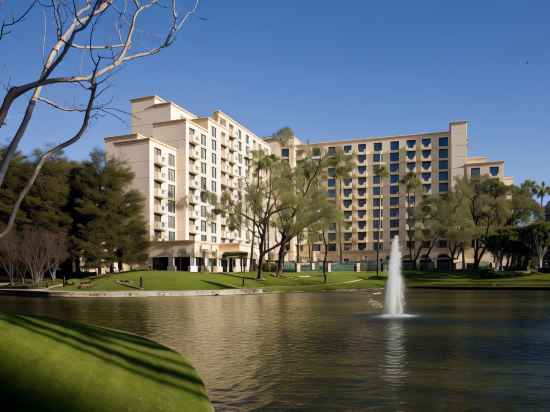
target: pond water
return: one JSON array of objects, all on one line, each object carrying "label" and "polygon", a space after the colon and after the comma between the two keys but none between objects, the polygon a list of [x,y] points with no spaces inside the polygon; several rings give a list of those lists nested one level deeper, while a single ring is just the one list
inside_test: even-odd
[{"label": "pond water", "polygon": [[550,400],[550,292],[524,291],[478,291],[410,290],[407,311],[419,315],[413,318],[390,320],[378,318],[384,295],[375,292],[265,295],[182,298],[59,299],[0,297],[0,310],[76,320],[122,329],[154,339],[183,353],[190,359],[206,382],[210,397],[218,411],[256,411],[455,410],[547,410]]}]

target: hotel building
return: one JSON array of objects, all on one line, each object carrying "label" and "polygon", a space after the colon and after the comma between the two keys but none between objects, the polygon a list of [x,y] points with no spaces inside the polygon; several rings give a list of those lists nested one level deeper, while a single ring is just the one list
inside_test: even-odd
[{"label": "hotel building", "polygon": [[[218,195],[227,190],[236,200],[240,197],[238,181],[246,177],[253,150],[262,150],[288,160],[293,166],[302,156],[328,154],[341,150],[354,157],[355,167],[350,177],[343,182],[341,208],[345,213],[341,232],[329,231],[329,260],[338,261],[338,243],[343,241],[344,261],[374,261],[377,246],[381,257],[389,255],[390,239],[396,235],[406,239],[406,195],[398,183],[407,172],[415,172],[420,179],[424,193],[446,193],[460,176],[489,175],[511,185],[512,179],[505,176],[503,161],[491,161],[484,157],[468,157],[468,122],[451,122],[447,130],[407,135],[362,138],[307,144],[296,138],[283,148],[277,140],[260,138],[236,120],[219,110],[207,117],[198,116],[172,102],[168,102],[157,96],[150,96],[131,100],[132,126],[131,134],[105,138],[107,154],[125,160],[135,173],[134,187],[146,197],[146,213],[152,245],[150,252],[152,266],[158,269],[199,270],[203,265],[214,271],[241,270],[241,258],[250,254],[251,234],[246,230],[230,232],[223,217],[213,214],[211,205],[200,196],[204,190]],[[307,245],[292,243],[288,260],[308,259]],[[329,169],[326,184],[328,196],[336,198],[337,183]],[[445,245],[441,242],[430,254],[432,261],[444,260],[446,253]],[[313,260],[321,260],[322,244],[313,244]],[[376,175],[375,169],[383,165],[389,173],[385,178]]]}]

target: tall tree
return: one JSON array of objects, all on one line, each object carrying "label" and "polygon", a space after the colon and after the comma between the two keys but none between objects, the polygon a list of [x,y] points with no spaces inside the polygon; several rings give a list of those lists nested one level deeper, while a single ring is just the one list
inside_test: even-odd
[{"label": "tall tree", "polygon": [[549,186],[543,181],[538,184],[535,185],[533,189],[533,194],[539,199],[540,203],[540,207],[543,208],[544,206],[544,198],[548,195],[550,195],[550,186]]},{"label": "tall tree", "polygon": [[[6,44],[3,40],[8,36],[26,36],[27,30],[17,30],[18,26],[43,24],[44,32],[39,40],[43,55],[39,61],[40,69],[37,75],[9,87],[0,103],[0,128],[6,127],[9,135],[7,148],[0,157],[0,188],[3,188],[8,171],[17,155],[19,145],[26,133],[37,107],[41,106],[60,115],[71,114],[81,116],[80,125],[71,137],[58,138],[59,143],[41,154],[21,189],[16,192],[14,203],[10,205],[8,218],[0,231],[0,238],[7,235],[15,223],[19,209],[48,159],[80,140],[88,128],[92,117],[100,111],[104,114],[113,113],[113,108],[98,100],[106,89],[98,90],[101,85],[122,67],[131,62],[155,55],[173,44],[178,33],[198,8],[199,0],[194,1],[190,10],[181,14],[176,0],[166,4],[157,0],[136,1],[116,0],[45,0],[30,2],[31,6],[20,13],[11,13],[19,17],[2,23],[0,34],[0,46]],[[55,101],[47,94],[50,89],[53,93],[60,89],[73,94],[75,100],[85,102],[67,107]],[[158,19],[151,18],[162,13],[167,17],[164,34],[146,29],[147,22],[153,23],[158,27]],[[139,40],[145,30],[153,41],[145,42]],[[20,101],[23,106],[23,114],[17,119],[16,109]],[[12,125],[7,123],[8,115],[18,120]],[[28,56],[20,52],[23,60],[28,62]]]},{"label": "tall tree", "polygon": [[[352,173],[355,167],[355,164],[353,156],[345,153],[341,148],[338,148],[334,154],[329,154],[327,165],[333,175],[331,176],[336,180],[337,190],[337,199],[336,203],[338,211],[342,212],[342,206],[344,186],[344,182],[349,179],[351,179]],[[337,221],[338,252],[340,262],[343,261],[343,238],[342,221]]]},{"label": "tall tree", "polygon": [[543,266],[544,259],[550,248],[550,222],[537,222],[525,227],[521,231],[521,235],[525,243],[530,249],[534,258],[536,259],[537,268],[542,268]]}]

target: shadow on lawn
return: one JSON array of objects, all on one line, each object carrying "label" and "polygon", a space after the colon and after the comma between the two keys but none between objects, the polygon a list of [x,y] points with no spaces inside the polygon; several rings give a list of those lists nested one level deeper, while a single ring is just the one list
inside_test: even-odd
[{"label": "shadow on lawn", "polygon": [[[204,385],[202,380],[194,373],[194,369],[189,365],[185,364],[182,358],[179,363],[174,357],[164,357],[147,350],[140,349],[139,346],[143,346],[153,351],[168,351],[168,349],[144,338],[110,330],[73,322],[62,322],[51,319],[43,319],[17,315],[0,315],[0,319],[10,323],[14,326],[26,329],[56,342],[87,354],[105,362],[112,367],[121,368],[149,380],[181,390],[208,401],[207,395],[193,386],[198,385]],[[176,352],[169,350],[175,355],[179,356]]]}]

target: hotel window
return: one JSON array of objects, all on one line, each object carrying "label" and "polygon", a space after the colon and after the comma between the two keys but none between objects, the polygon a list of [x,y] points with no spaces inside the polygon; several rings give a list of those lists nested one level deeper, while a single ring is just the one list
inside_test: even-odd
[{"label": "hotel window", "polygon": [[201,148],[201,159],[206,160],[207,156],[207,150],[205,148]]},{"label": "hotel window", "polygon": [[170,199],[174,199],[175,197],[175,186],[169,184],[168,187],[168,196]]},{"label": "hotel window", "polygon": [[498,176],[499,172],[499,167],[497,166],[493,166],[495,167],[490,167],[490,175],[494,177]]},{"label": "hotel window", "polygon": [[175,213],[175,201],[171,200],[168,200],[167,204],[168,212],[173,213]]},{"label": "hotel window", "polygon": [[345,145],[344,148],[344,152],[347,153],[351,153],[352,151],[352,145]]},{"label": "hotel window", "polygon": [[313,244],[312,250],[315,251],[320,251],[321,249],[321,244]]},{"label": "hotel window", "polygon": [[374,195],[376,196],[381,195],[381,188],[380,186],[376,186],[372,188],[373,192],[373,196]]},{"label": "hotel window", "polygon": [[362,175],[366,173],[366,166],[358,166],[358,173]]},{"label": "hotel window", "polygon": [[431,173],[427,172],[423,173],[422,172],[421,176],[424,181],[427,181],[431,179]]},{"label": "hotel window", "polygon": [[391,197],[390,200],[390,206],[398,206],[399,204],[399,197]]},{"label": "hotel window", "polygon": [[431,190],[431,184],[423,184],[423,189],[425,193],[429,193]]},{"label": "hotel window", "polygon": [[448,172],[446,171],[443,171],[439,172],[439,180],[448,180]]},{"label": "hotel window", "polygon": [[[379,231],[375,231],[374,233],[373,231],[373,239],[375,240],[379,240],[380,238],[380,233]],[[381,245],[381,243],[375,243],[374,246],[374,250],[378,249],[377,248],[377,246],[380,251],[383,248],[379,245]]]},{"label": "hotel window", "polygon": [[328,233],[328,240],[331,241],[335,241],[336,239],[336,233]]},{"label": "hotel window", "polygon": [[407,158],[411,160],[415,158],[416,154],[416,151],[407,151]]},{"label": "hotel window", "polygon": [[288,158],[289,156],[289,148],[282,148],[281,151],[281,156],[284,158]]},{"label": "hotel window", "polygon": [[439,163],[439,169],[448,169],[448,160],[440,160]]},{"label": "hotel window", "polygon": [[366,156],[365,154],[362,154],[358,155],[358,162],[360,163],[364,163],[366,160]]},{"label": "hotel window", "polygon": [[416,163],[414,162],[408,162],[407,165],[407,169],[410,171],[415,171],[416,167]]},{"label": "hotel window", "polygon": [[374,220],[373,223],[373,228],[378,229],[381,227],[381,221],[379,220]]},{"label": "hotel window", "polygon": [[211,168],[212,178],[216,178],[217,174],[217,170],[216,167],[213,167]]},{"label": "hotel window", "polygon": [[336,180],[332,178],[329,178],[327,182],[328,187],[335,187],[336,185]]},{"label": "hotel window", "polygon": [[399,149],[399,141],[393,141],[390,143],[391,151],[398,151]]},{"label": "hotel window", "polygon": [[314,147],[312,150],[312,156],[315,157],[319,157],[321,154],[321,148],[317,147]]},{"label": "hotel window", "polygon": [[359,219],[363,219],[366,215],[366,211],[365,210],[361,210],[357,212],[357,215]]},{"label": "hotel window", "polygon": [[328,190],[327,193],[328,197],[333,198],[337,197],[336,196],[336,191],[332,189],[330,190]]},{"label": "hotel window", "polygon": [[348,197],[351,196],[352,192],[352,189],[344,189],[343,194],[344,192],[344,197]]},{"label": "hotel window", "polygon": [[431,155],[431,150],[422,150],[422,154],[423,158],[429,158]]},{"label": "hotel window", "polygon": [[242,176],[242,167],[240,166],[238,166],[238,175],[241,176]]},{"label": "hotel window", "polygon": [[390,193],[391,195],[398,194],[399,194],[399,186],[397,185],[393,185],[395,186],[390,186]]},{"label": "hotel window", "polygon": [[390,228],[398,228],[399,226],[399,220],[397,219],[393,219],[391,220],[390,221]]},{"label": "hotel window", "polygon": [[448,183],[439,183],[439,191],[440,193],[447,192],[448,192]]},{"label": "hotel window", "polygon": [[352,200],[344,200],[344,202],[343,203],[345,208],[350,208],[352,205]]},{"label": "hotel window", "polygon": [[390,172],[393,173],[399,173],[399,164],[390,164]]},{"label": "hotel window", "polygon": [[358,229],[362,230],[366,228],[366,223],[365,221],[361,221],[359,222],[358,223]]},{"label": "hotel window", "polygon": [[358,147],[358,152],[361,152],[362,153],[366,151],[366,144],[359,144]]},{"label": "hotel window", "polygon": [[207,230],[207,222],[203,220],[201,220],[201,232],[206,232]]},{"label": "hotel window", "polygon": [[201,217],[204,217],[204,219],[207,215],[207,210],[206,206],[202,205],[201,208]]},{"label": "hotel window", "polygon": [[330,243],[328,246],[328,251],[331,252],[335,252],[336,250],[336,244],[334,243]]},{"label": "hotel window", "polygon": [[215,151],[217,150],[217,144],[216,140],[212,140],[212,150]]},{"label": "hotel window", "polygon": [[374,198],[373,201],[373,207],[376,208],[380,207],[381,205],[381,199],[379,198]]},{"label": "hotel window", "polygon": [[203,234],[202,236],[201,234],[201,240],[202,242],[206,242],[207,240],[207,235]]},{"label": "hotel window", "polygon": [[366,233],[364,232],[360,232],[362,233],[358,233],[358,240],[365,240],[366,238]]},{"label": "hotel window", "polygon": [[374,143],[374,150],[375,152],[379,152],[382,151],[382,143]]},{"label": "hotel window", "polygon": [[429,170],[431,167],[431,162],[429,161],[423,161],[422,164],[422,169],[427,170]]},{"label": "hotel window", "polygon": [[211,181],[211,191],[214,193],[216,193],[217,189],[217,185],[215,180]]},{"label": "hotel window", "polygon": [[399,152],[393,152],[391,153],[390,154],[390,161],[393,162],[398,162],[399,160]]},{"label": "hotel window", "polygon": [[212,153],[211,155],[212,163],[215,164],[217,163],[217,157],[215,153]]},{"label": "hotel window", "polygon": [[352,212],[346,211],[345,213],[344,211],[344,216],[346,220],[351,219],[352,219]]},{"label": "hotel window", "polygon": [[399,212],[400,212],[399,208],[393,208],[391,209],[390,210],[390,217],[399,217]]},{"label": "hotel window", "polygon": [[194,136],[195,132],[196,131],[192,128],[189,128],[189,134],[190,136]]},{"label": "hotel window", "polygon": [[168,157],[168,162],[169,166],[175,166],[175,155],[173,154],[169,154]]},{"label": "hotel window", "polygon": [[354,179],[350,178],[347,178],[345,179],[344,180],[344,185],[346,186],[350,186],[352,184],[352,180]]},{"label": "hotel window", "polygon": [[366,178],[364,177],[360,177],[358,180],[358,184],[359,186],[363,186],[366,185]]},{"label": "hotel window", "polygon": [[448,137],[440,137],[439,140],[439,146],[443,147],[447,147],[448,145]]},{"label": "hotel window", "polygon": [[336,169],[334,168],[328,168],[327,172],[328,176],[333,177],[335,177],[336,173]]},{"label": "hotel window", "polygon": [[171,231],[169,231],[169,240],[171,241],[175,241],[175,232]]},{"label": "hotel window", "polygon": [[361,207],[365,207],[366,205],[366,199],[359,199],[358,202],[358,206]]},{"label": "hotel window", "polygon": [[431,139],[429,138],[423,138],[422,140],[422,144],[425,148],[426,147],[430,146],[431,142]]},{"label": "hotel window", "polygon": [[170,181],[175,181],[175,170],[173,169],[168,169],[168,177]]},{"label": "hotel window", "polygon": [[358,250],[362,251],[366,250],[367,246],[366,243],[358,243]]},{"label": "hotel window", "polygon": [[238,143],[238,150],[241,151],[242,151],[242,143],[240,140]]},{"label": "hotel window", "polygon": [[377,175],[375,176],[373,176],[373,184],[376,185],[381,183],[381,176]]},{"label": "hotel window", "polygon": [[398,184],[399,182],[399,175],[398,175],[395,174],[390,176],[390,183],[393,184]]},{"label": "hotel window", "polygon": [[376,162],[381,162],[382,160],[382,154],[378,153],[374,153],[376,154],[373,154],[373,161]]},{"label": "hotel window", "polygon": [[407,147],[410,148],[414,148],[416,145],[416,140],[407,140]]},{"label": "hotel window", "polygon": [[168,227],[171,228],[175,228],[175,217],[173,216],[168,216]]},{"label": "hotel window", "polygon": [[472,168],[471,171],[471,177],[479,177],[480,175],[480,168],[476,167],[478,168]]},{"label": "hotel window", "polygon": [[206,162],[201,162],[201,172],[202,174],[206,174],[207,172],[207,166]]},{"label": "hotel window", "polygon": [[377,209],[373,210],[373,217],[376,218],[380,218],[381,216],[381,211],[380,209]]},{"label": "hotel window", "polygon": [[161,149],[157,148],[155,148],[155,155],[156,157],[160,157],[162,154],[162,153]]},{"label": "hotel window", "polygon": [[212,234],[216,234],[217,232],[217,226],[215,222],[212,222],[211,225],[211,232]]},{"label": "hotel window", "polygon": [[211,128],[211,135],[214,137],[216,137],[216,133],[217,131],[215,127],[213,125]]},{"label": "hotel window", "polygon": [[208,190],[207,189],[207,178],[205,177],[201,177],[201,189],[204,191]]},{"label": "hotel window", "polygon": [[445,159],[448,158],[448,149],[440,149],[439,152],[439,158]]},{"label": "hotel window", "polygon": [[332,156],[336,154],[336,147],[328,147],[327,152],[329,156]]},{"label": "hotel window", "polygon": [[336,231],[336,223],[331,223],[329,227],[329,231]]},{"label": "hotel window", "polygon": [[237,131],[237,135],[240,140],[242,136],[242,131],[240,129]]}]

